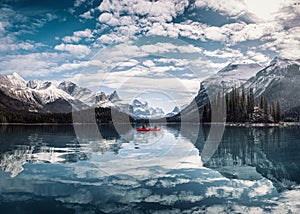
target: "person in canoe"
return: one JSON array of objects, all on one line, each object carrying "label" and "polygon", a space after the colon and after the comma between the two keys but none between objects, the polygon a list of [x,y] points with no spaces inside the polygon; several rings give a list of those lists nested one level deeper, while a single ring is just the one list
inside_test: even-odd
[{"label": "person in canoe", "polygon": [[144,123],[141,128],[136,128],[137,131],[150,131],[150,127],[149,129]]},{"label": "person in canoe", "polygon": [[160,131],[160,127],[159,129],[157,125],[155,125],[154,128],[150,128],[152,127],[148,128],[144,123],[142,126],[142,128],[136,128],[137,131]]}]

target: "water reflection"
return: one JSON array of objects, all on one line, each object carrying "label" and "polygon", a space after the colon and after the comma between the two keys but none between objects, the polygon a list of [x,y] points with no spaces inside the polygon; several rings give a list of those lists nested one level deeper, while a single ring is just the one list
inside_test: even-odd
[{"label": "water reflection", "polygon": [[205,166],[216,169],[229,178],[235,178],[251,180],[254,179],[259,179],[263,176],[273,181],[275,186],[280,190],[292,187],[300,182],[300,156],[297,154],[300,149],[299,141],[300,139],[298,126],[293,126],[289,127],[268,127],[247,128],[241,127],[228,127],[225,132],[221,143],[217,151],[211,159]]},{"label": "water reflection", "polygon": [[[18,209],[24,209],[30,207],[31,213],[64,213],[85,212],[89,213],[160,212],[190,213],[213,212],[295,212],[299,211],[299,200],[300,193],[298,189],[299,177],[299,158],[297,154],[299,138],[297,135],[298,127],[274,128],[246,128],[230,127],[226,128],[222,142],[211,159],[203,165],[200,155],[202,151],[209,132],[209,126],[204,126],[200,132],[192,128],[183,130],[176,124],[162,126],[162,132],[150,133],[137,132],[133,129],[120,134],[111,126],[99,126],[103,139],[96,139],[88,125],[80,127],[85,134],[79,142],[72,126],[1,126],[0,131],[1,140],[0,149],[0,209],[5,212],[18,213]],[[278,188],[293,188],[278,194]],[[196,137],[196,144],[192,143]]]}]

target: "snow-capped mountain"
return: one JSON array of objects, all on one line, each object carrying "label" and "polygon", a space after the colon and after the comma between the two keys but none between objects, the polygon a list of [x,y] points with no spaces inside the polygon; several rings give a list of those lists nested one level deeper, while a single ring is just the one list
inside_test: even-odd
[{"label": "snow-capped mountain", "polygon": [[[57,88],[52,82],[35,80],[26,81],[17,73],[5,76],[0,74],[0,108],[20,111],[43,112],[69,112],[75,109],[79,110],[92,107],[113,108],[126,113],[136,118],[143,119],[153,118],[172,117],[176,115],[181,111],[176,107],[171,113],[165,114],[162,109],[150,107],[147,102],[136,99],[130,104],[122,101],[116,91],[108,95],[103,92],[94,92],[91,90],[77,85],[71,82],[61,82]],[[295,108],[300,111],[300,60],[289,60],[276,57],[264,68],[257,64],[229,64],[218,72],[210,77],[201,82],[198,94],[194,99],[193,103],[181,108],[185,115],[200,111],[205,104],[220,91],[226,93],[230,91],[233,87],[244,87],[246,92],[253,88],[256,98],[262,95],[266,96],[270,102],[279,99],[285,112]]]},{"label": "snow-capped mountain", "polygon": [[176,115],[180,112],[180,109],[176,106],[177,107],[173,107],[175,108],[170,112],[167,114],[166,113],[166,117],[172,117]]},{"label": "snow-capped mountain", "polygon": [[96,98],[96,106],[104,108],[108,108],[111,107],[116,108],[125,112],[129,112],[128,111],[124,110],[126,109],[128,109],[128,103],[126,106],[126,108],[124,109],[124,105],[121,101],[122,101],[119,96],[116,90],[112,92],[114,93],[107,95],[106,96],[104,92],[98,92]]},{"label": "snow-capped mountain", "polygon": [[91,90],[87,88],[81,87],[72,82],[66,81],[64,81],[59,84],[58,88],[64,91],[74,98],[75,99],[79,100],[90,107],[100,107],[105,108],[116,107],[116,105],[114,105],[120,101],[121,101],[117,92],[115,90],[112,94],[108,95],[107,96],[104,92],[98,91],[100,92],[94,92]]},{"label": "snow-capped mountain", "polygon": [[11,109],[17,111],[37,111],[37,109],[41,109],[38,106],[19,100],[15,94],[10,92],[11,87],[12,88],[16,88],[7,76],[0,74],[0,107],[3,109]]},{"label": "snow-capped mountain", "polygon": [[17,73],[15,72],[10,75],[7,75],[7,77],[11,84],[16,87],[25,87],[26,85],[26,81]]},{"label": "snow-capped mountain", "polygon": [[106,108],[113,107],[114,105],[108,98],[108,96],[103,92],[98,92],[96,93],[95,102],[95,106],[98,107]]},{"label": "snow-capped mountain", "polygon": [[300,100],[299,102],[300,92],[300,60],[292,60],[275,57],[270,63],[270,64],[259,72],[253,77],[248,80],[244,85],[246,90],[250,90],[252,87],[256,98],[262,95],[264,95],[268,98],[269,102],[279,99],[282,106],[284,110],[287,110],[296,107],[300,106]]},{"label": "snow-capped mountain", "polygon": [[210,90],[212,95],[215,91],[222,89],[222,91],[227,92],[233,87],[237,88],[241,86],[250,78],[256,75],[256,73],[262,69],[264,68],[260,65],[256,63],[246,64],[234,64],[230,63],[225,67],[215,74],[201,82],[201,84],[206,90]]},{"label": "snow-capped mountain", "polygon": [[144,101],[144,102],[137,99],[134,99],[131,105],[130,106],[130,112],[129,112],[134,118],[141,119],[156,119],[164,117],[165,115],[164,111],[160,108],[156,107],[157,108],[150,107],[146,101]]},{"label": "snow-capped mountain", "polygon": [[230,64],[214,75],[201,82],[200,89],[193,102],[181,111],[182,114],[187,115],[191,115],[196,112],[202,112],[203,106],[209,102],[209,99],[214,97],[219,92],[229,93],[232,87],[244,87],[247,94],[252,87],[256,99],[263,95],[270,102],[279,100],[286,118],[299,121],[300,103],[300,60],[292,60],[275,57],[270,63],[269,65],[264,68],[257,64]]},{"label": "snow-capped mountain", "polygon": [[82,87],[79,86],[72,82],[68,81],[63,81],[65,82],[61,82],[58,86],[58,88],[64,91],[70,95],[75,99],[79,100],[87,105],[91,106],[95,104],[96,94],[97,93],[95,93],[89,89]]},{"label": "snow-capped mountain", "polygon": [[248,64],[236,64],[230,63],[225,67],[218,72],[200,83],[200,89],[197,95],[192,102],[192,103],[182,110],[182,114],[189,115],[199,110],[195,108],[195,102],[200,111],[203,106],[209,102],[209,100],[218,94],[218,92],[227,93],[234,87],[239,87],[246,83],[248,79],[256,75],[260,70],[264,68],[258,64],[254,63]]},{"label": "snow-capped mountain", "polygon": [[211,100],[218,92],[227,93],[234,87],[238,88],[245,84],[248,79],[256,75],[256,73],[260,71],[263,67],[256,63],[246,64],[234,64],[230,63],[225,67],[215,74],[201,82],[200,89],[197,96],[196,96],[195,100],[198,106],[208,101],[208,95]]},{"label": "snow-capped mountain", "polygon": [[[13,110],[19,110],[37,112],[68,112],[72,111],[72,108],[79,110],[87,107],[83,103],[75,99],[67,93],[60,89],[50,82],[34,81],[36,80],[27,82],[17,73],[12,74],[7,76],[1,75],[0,87],[1,95],[1,99],[2,107]],[[11,106],[7,103],[15,103],[18,102],[18,106],[15,105]],[[6,105],[2,104],[6,102]]]}]

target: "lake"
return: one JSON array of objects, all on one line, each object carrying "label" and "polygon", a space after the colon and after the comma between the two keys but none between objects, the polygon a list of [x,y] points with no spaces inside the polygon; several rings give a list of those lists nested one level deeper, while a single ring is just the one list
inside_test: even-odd
[{"label": "lake", "polygon": [[16,126],[12,125],[0,126],[0,213],[216,213],[220,212],[237,213],[300,213],[300,207],[300,134],[300,126],[280,127],[226,127],[221,141],[211,145],[206,143],[210,138],[212,127],[207,125],[199,127],[195,125],[183,128],[179,124],[161,125],[161,132],[138,132],[133,128],[127,128],[121,131],[109,125],[102,125],[96,128],[89,125],[66,125]]}]

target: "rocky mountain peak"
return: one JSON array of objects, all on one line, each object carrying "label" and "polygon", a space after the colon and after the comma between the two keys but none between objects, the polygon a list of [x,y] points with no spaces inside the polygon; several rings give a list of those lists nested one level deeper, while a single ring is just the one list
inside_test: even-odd
[{"label": "rocky mountain peak", "polygon": [[107,97],[105,93],[104,92],[100,92],[96,94],[96,102],[98,102],[107,101]]},{"label": "rocky mountain peak", "polygon": [[286,60],[280,57],[277,56],[275,57],[271,60],[270,65],[274,65],[280,62],[282,62],[286,61]]},{"label": "rocky mountain peak", "polygon": [[113,93],[108,96],[108,99],[112,102],[116,102],[121,100],[117,92],[118,91],[114,91]]},{"label": "rocky mountain peak", "polygon": [[175,106],[172,112],[177,112],[178,113],[180,111],[178,107],[176,106]]},{"label": "rocky mountain peak", "polygon": [[233,72],[231,71],[235,72],[234,71],[238,72],[242,70],[257,69],[263,68],[261,67],[262,66],[256,63],[230,63],[218,72],[220,74],[228,72]]},{"label": "rocky mountain peak", "polygon": [[173,110],[166,115],[167,117],[171,117],[179,113],[180,111],[180,110],[176,105]]},{"label": "rocky mountain peak", "polygon": [[148,103],[146,102],[147,101],[143,102],[137,99],[134,99],[132,103],[133,106],[138,107],[148,107]]},{"label": "rocky mountain peak", "polygon": [[292,65],[300,66],[300,62],[299,58],[298,60],[292,60],[283,58],[276,56],[270,63],[268,67],[272,67],[285,68]]},{"label": "rocky mountain peak", "polygon": [[37,80],[31,80],[27,82],[26,86],[32,89],[41,90],[49,88],[52,84],[51,82],[47,81],[45,82]]},{"label": "rocky mountain peak", "polygon": [[157,107],[152,107],[148,105],[148,102],[139,100],[140,99],[135,99],[132,102],[131,106],[130,104],[130,112],[135,118],[144,119],[154,119],[164,117],[165,115],[164,111],[161,108]]},{"label": "rocky mountain peak", "polygon": [[58,88],[63,90],[69,94],[72,94],[77,86],[75,83],[68,81],[63,81],[65,82],[61,82],[58,87]]},{"label": "rocky mountain peak", "polygon": [[7,75],[7,77],[12,84],[17,87],[26,87],[26,82],[18,73],[14,72],[10,75]]}]

